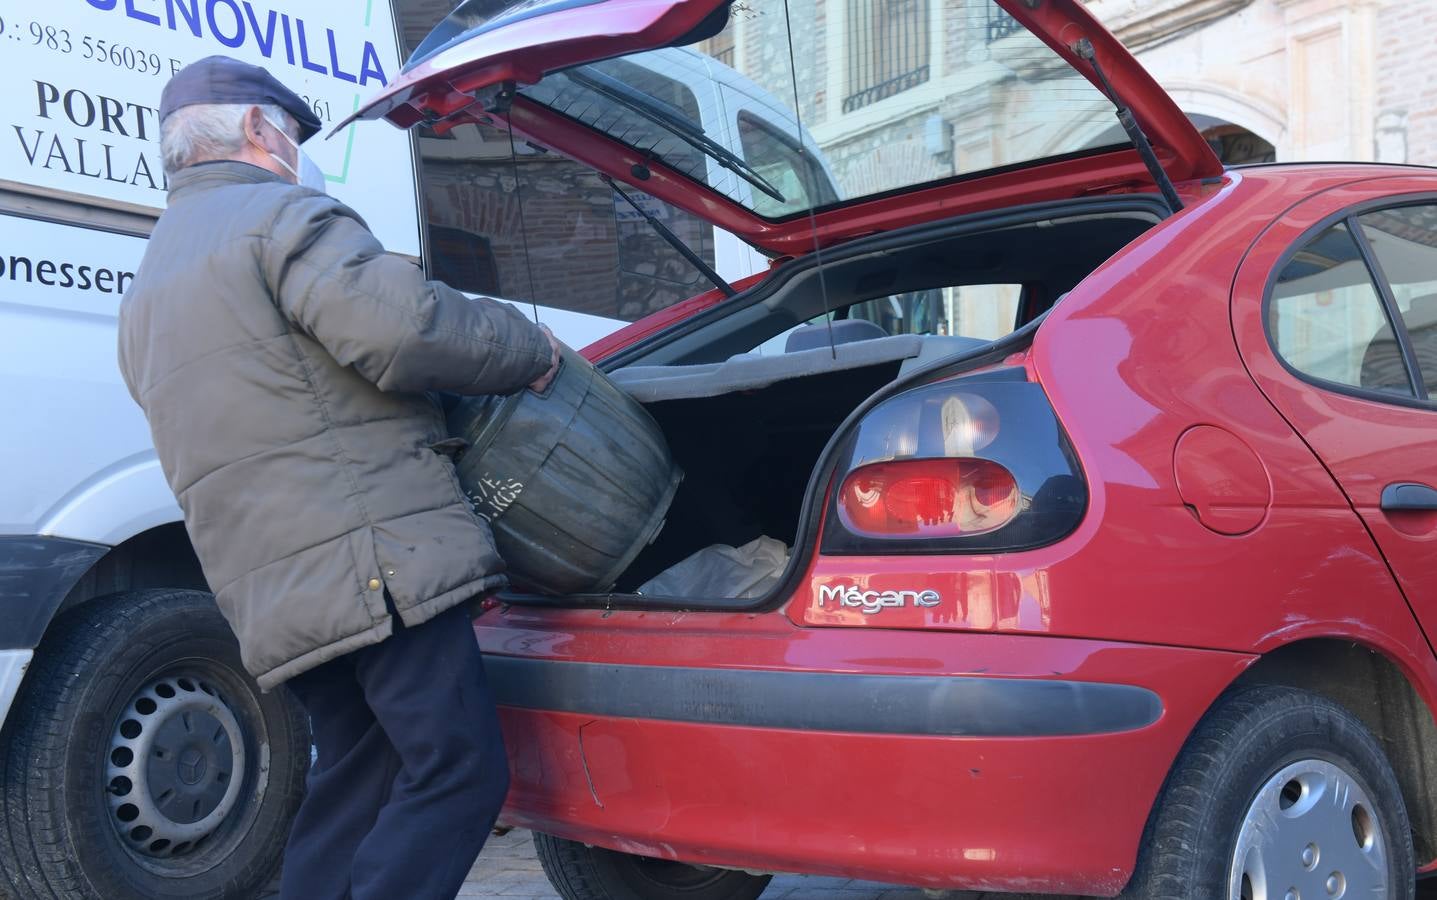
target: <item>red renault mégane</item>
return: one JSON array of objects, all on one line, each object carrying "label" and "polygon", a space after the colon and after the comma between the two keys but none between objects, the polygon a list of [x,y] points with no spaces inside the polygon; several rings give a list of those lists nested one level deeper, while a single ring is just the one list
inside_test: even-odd
[{"label": "red renault m\u00e9gane", "polygon": [[[499,694],[514,771],[507,821],[535,829],[546,872],[567,899],[757,897],[772,872],[822,873],[931,887],[1155,898],[1412,897],[1414,874],[1437,861],[1437,779],[1431,778],[1437,666],[1428,638],[1437,621],[1437,171],[1405,166],[1294,164],[1225,169],[1194,125],[1077,0],[954,0],[933,6],[935,64],[907,77],[934,100],[971,99],[934,161],[871,151],[858,171],[831,130],[820,143],[796,123],[844,93],[834,45],[864,39],[897,53],[889,31],[843,33],[839,4],[668,0],[534,0],[464,4],[419,48],[402,77],[356,114],[438,134],[481,122],[573,159],[757,248],[770,267],[635,323],[585,351],[652,412],[686,475],[661,534],[605,596],[510,596],[475,622]],[[738,52],[800,62],[763,90],[795,97],[790,134],[730,116],[731,132],[700,108],[745,90],[729,68],[689,47],[723,32],[731,18],[785,39]],[[696,549],[765,536],[784,542],[787,565],[765,590],[654,594],[639,586]],[[881,122],[882,80],[843,101],[857,132]]]}]

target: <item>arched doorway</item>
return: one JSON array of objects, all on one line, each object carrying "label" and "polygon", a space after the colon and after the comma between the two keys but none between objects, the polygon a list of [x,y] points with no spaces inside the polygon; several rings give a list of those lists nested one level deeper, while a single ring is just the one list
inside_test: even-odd
[{"label": "arched doorway", "polygon": [[[1276,148],[1272,143],[1250,130],[1217,117],[1187,112],[1187,117],[1207,141],[1224,165],[1238,165],[1276,161]],[[1128,140],[1121,127],[1115,124],[1104,129],[1087,140],[1084,145],[1093,148],[1124,143]]]},{"label": "arched doorway", "polygon": [[[1273,145],[1258,135],[1237,125],[1220,121],[1202,129],[1201,133],[1224,165],[1235,165],[1276,162],[1276,151]],[[1193,120],[1209,117],[1189,116]]]}]

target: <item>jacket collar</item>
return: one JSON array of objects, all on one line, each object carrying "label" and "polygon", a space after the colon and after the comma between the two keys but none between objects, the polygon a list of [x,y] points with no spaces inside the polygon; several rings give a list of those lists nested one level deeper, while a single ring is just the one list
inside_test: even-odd
[{"label": "jacket collar", "polygon": [[217,160],[193,164],[174,174],[169,181],[168,198],[172,202],[187,195],[222,186],[236,184],[258,184],[270,182],[288,183],[285,179],[267,170],[248,163],[230,160]]}]

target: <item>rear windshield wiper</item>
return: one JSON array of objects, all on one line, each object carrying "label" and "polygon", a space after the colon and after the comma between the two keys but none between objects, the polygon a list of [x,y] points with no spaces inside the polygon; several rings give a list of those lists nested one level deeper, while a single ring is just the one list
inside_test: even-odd
[{"label": "rear windshield wiper", "polygon": [[679,110],[664,102],[645,94],[589,65],[569,69],[565,74],[574,81],[658,125],[682,141],[780,203],[786,202],[786,198],[768,181],[740,157],[708,137],[701,126]]}]

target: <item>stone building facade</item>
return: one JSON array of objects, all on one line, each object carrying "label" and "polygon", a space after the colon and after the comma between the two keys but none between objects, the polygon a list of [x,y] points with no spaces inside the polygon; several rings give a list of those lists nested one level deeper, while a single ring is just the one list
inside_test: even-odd
[{"label": "stone building facade", "polygon": [[[732,64],[778,96],[791,97],[846,197],[1058,153],[1126,141],[1107,103],[1041,53],[1037,43],[989,0],[788,0],[791,21],[807,23],[792,32],[795,72],[786,66],[789,37],[780,18],[758,0],[740,0],[733,17]],[[1437,68],[1430,59],[1437,42],[1437,0],[1085,0],[1090,9],[1140,60],[1228,163],[1310,160],[1363,160],[1437,164]],[[946,321],[935,326],[988,337],[1008,324],[1017,290],[998,285],[945,289]]]},{"label": "stone building facade", "polygon": [[[1204,132],[1226,161],[1349,160],[1437,163],[1437,67],[1430,61],[1437,42],[1437,3],[1390,0],[1085,0],[1091,11],[1130,49]],[[800,108],[823,153],[845,172],[855,194],[871,180],[861,169],[888,170],[899,164],[951,175],[982,167],[992,132],[1013,110],[1011,102],[997,103],[979,71],[989,62],[1013,69],[1010,44],[1021,67],[1023,38],[987,0],[789,0],[794,18],[814,25],[794,32]],[[892,54],[881,38],[854,41],[853,27],[891,28],[884,15],[916,18],[925,52],[909,54],[909,62],[886,89],[864,94],[873,65],[854,56]],[[746,11],[739,5],[733,55],[740,72],[762,80],[775,66],[775,55],[787,42],[773,17]],[[1072,148],[1121,139],[1110,118],[1077,113],[1065,138]],[[792,96],[792,85],[768,76],[768,89]]]}]

